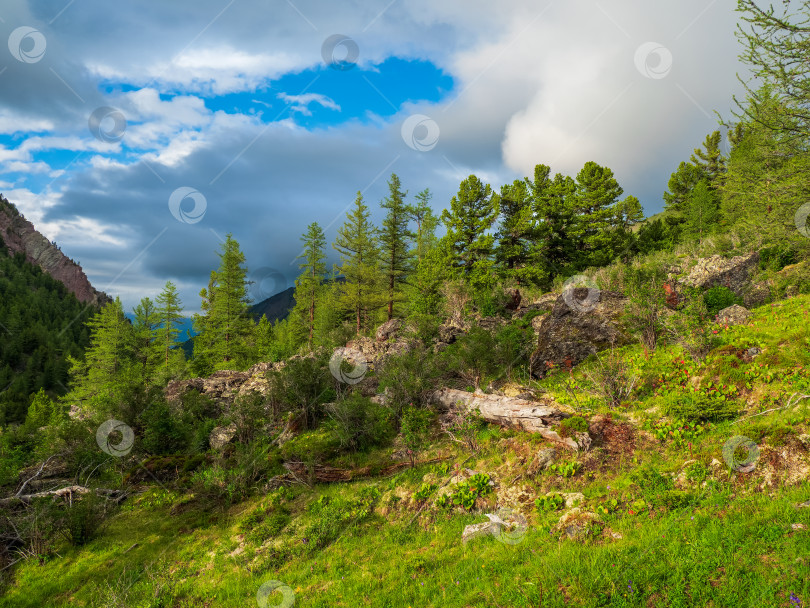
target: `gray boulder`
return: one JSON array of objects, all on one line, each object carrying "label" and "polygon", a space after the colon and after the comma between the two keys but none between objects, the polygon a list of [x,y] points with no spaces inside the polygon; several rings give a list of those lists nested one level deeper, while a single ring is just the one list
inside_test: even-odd
[{"label": "gray boulder", "polygon": [[567,290],[557,298],[552,311],[542,322],[539,330],[538,347],[531,357],[530,367],[533,377],[543,378],[553,366],[565,368],[579,364],[589,356],[608,348],[612,345],[619,346],[629,343],[632,338],[621,326],[620,317],[624,311],[627,299],[624,295],[614,292],[582,287]]}]

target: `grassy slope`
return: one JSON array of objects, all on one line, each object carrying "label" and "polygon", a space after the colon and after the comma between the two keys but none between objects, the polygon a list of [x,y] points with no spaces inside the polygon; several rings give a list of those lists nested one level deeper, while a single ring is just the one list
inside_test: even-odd
[{"label": "grassy slope", "polygon": [[[296,606],[511,606],[791,606],[790,593],[810,604],[810,510],[795,507],[810,498],[806,472],[807,452],[796,438],[808,430],[808,400],[795,409],[777,411],[737,423],[714,423],[688,448],[638,432],[634,449],[597,449],[582,457],[584,471],[567,480],[547,471],[515,482],[526,486],[531,498],[551,489],[584,492],[588,511],[610,498],[619,504],[583,542],[560,540],[552,527],[562,512],[530,514],[527,535],[516,545],[503,544],[491,537],[475,539],[465,546],[459,541],[464,525],[484,520],[483,516],[429,508],[410,526],[416,507],[407,503],[426,475],[442,478],[442,465],[425,465],[390,478],[272,493],[224,510],[204,512],[194,509],[194,500],[162,491],[142,495],[115,517],[102,535],[83,549],[61,547],[57,558],[42,566],[30,561],[22,564],[0,606],[254,606],[258,588],[268,580],[281,580],[295,591]],[[632,419],[641,427],[697,381],[704,390],[710,379],[751,414],[784,404],[784,396],[799,390],[810,394],[810,337],[807,320],[810,297],[804,296],[757,309],[750,326],[719,331],[724,344],[699,365],[686,363],[679,348],[663,347],[647,361],[636,346],[623,352],[641,376],[640,401],[613,414],[615,420]],[[490,428],[482,433],[482,451],[465,465],[489,473],[508,486],[543,443],[523,433]],[[320,496],[331,496],[333,506],[356,498],[362,488],[374,486],[383,495],[372,514],[349,517],[335,542],[321,549],[314,548],[312,523],[340,516],[340,508],[312,512]],[[763,449],[757,468],[750,476],[710,467],[729,437],[739,434],[753,436]],[[269,505],[284,505],[291,513],[291,522],[264,546],[256,512]],[[664,474],[679,472],[690,457],[701,465],[690,469],[691,480],[679,491],[664,481],[639,485],[638,472],[650,464]],[[566,390],[564,373],[540,384],[553,395],[592,414],[599,408],[581,389]],[[447,455],[460,464],[468,455],[438,438],[426,456]],[[740,362],[733,348],[760,346],[764,353],[750,363]],[[584,386],[584,369],[575,371],[572,386]],[[798,471],[804,471],[798,484],[785,482]],[[809,530],[792,530],[793,523],[803,523]],[[281,605],[278,593],[266,605]],[[763,487],[764,475],[771,475],[771,485]],[[736,395],[721,386],[737,386]]]}]

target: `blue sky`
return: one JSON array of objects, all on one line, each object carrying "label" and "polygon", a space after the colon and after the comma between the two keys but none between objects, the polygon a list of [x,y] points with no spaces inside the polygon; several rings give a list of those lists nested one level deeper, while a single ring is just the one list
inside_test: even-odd
[{"label": "blue sky", "polygon": [[649,215],[659,211],[668,176],[717,125],[716,111],[728,119],[739,89],[735,13],[728,3],[688,0],[663,7],[636,0],[490,3],[482,0],[329,2],[298,0],[270,4],[256,0],[134,1],[115,7],[99,0],[8,0],[0,10],[0,84],[0,191],[69,256],[81,262],[93,284],[133,307],[142,296],[154,296],[168,279],[177,283],[189,314],[199,308],[198,292],[217,263],[216,252],[224,234],[232,233],[245,250],[257,300],[293,284],[302,234],[309,223],[318,220],[330,241],[359,190],[378,220],[388,177],[396,171],[411,196],[429,186],[437,212],[448,205],[461,180],[473,172],[495,188],[532,173],[536,163],[549,164],[553,171],[573,175],[590,159],[612,168],[627,194],[638,196]]}]

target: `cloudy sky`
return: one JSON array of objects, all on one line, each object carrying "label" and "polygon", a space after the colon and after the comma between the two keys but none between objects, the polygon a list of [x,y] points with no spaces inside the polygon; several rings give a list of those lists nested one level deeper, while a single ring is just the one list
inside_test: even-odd
[{"label": "cloudy sky", "polygon": [[741,90],[733,3],[726,1],[558,0],[554,1],[412,0],[351,1],[299,0],[129,0],[118,4],[97,0],[3,0],[0,16],[0,68],[0,190],[42,232],[82,265],[94,285],[133,307],[142,296],[154,296],[169,278],[178,284],[188,313],[199,309],[198,292],[217,263],[216,252],[226,233],[232,233],[245,251],[257,301],[293,284],[305,226],[318,220],[330,242],[359,190],[380,221],[378,204],[394,171],[411,195],[430,187],[436,211],[447,206],[461,179],[473,173],[496,187],[531,173],[538,162],[572,176],[590,159],[613,169],[626,193],[639,197],[648,216],[661,210],[668,176],[717,125],[716,112],[727,119]]}]

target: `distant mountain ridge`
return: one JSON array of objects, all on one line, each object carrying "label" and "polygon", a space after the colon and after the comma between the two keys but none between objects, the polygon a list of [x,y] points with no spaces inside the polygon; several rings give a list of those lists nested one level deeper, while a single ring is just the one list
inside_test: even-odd
[{"label": "distant mountain ridge", "polygon": [[266,316],[268,320],[271,324],[278,320],[282,320],[286,318],[295,305],[296,302],[294,297],[295,287],[291,287],[251,306],[250,313],[256,321],[260,320],[262,316]]},{"label": "distant mountain ridge", "polygon": [[11,255],[22,252],[28,261],[38,266],[45,272],[63,284],[81,302],[86,304],[101,305],[112,300],[108,295],[95,289],[90,283],[81,266],[63,254],[58,247],[35,229],[32,223],[25,219],[15,206],[0,194],[0,237]]}]

